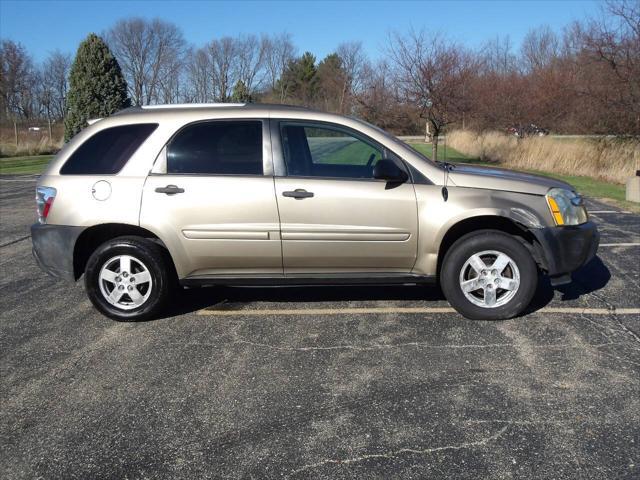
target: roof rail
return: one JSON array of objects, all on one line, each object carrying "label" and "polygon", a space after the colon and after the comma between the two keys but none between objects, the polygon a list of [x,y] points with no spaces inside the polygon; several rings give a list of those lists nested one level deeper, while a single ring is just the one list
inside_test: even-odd
[{"label": "roof rail", "polygon": [[161,109],[184,108],[209,108],[232,107],[241,107],[247,105],[244,103],[187,103],[183,104],[169,104],[147,105],[142,106],[141,108],[146,110],[149,109]]}]

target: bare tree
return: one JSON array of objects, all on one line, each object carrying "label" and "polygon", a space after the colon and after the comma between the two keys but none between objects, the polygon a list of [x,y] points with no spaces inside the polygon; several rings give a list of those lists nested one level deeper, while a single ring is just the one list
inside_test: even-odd
[{"label": "bare tree", "polygon": [[119,21],[106,34],[107,42],[120,64],[128,84],[133,104],[140,105],[152,103],[159,101],[161,89],[170,84],[169,80],[178,73],[185,46],[183,35],[179,28],[173,24],[157,19],[150,21],[140,18],[134,18]]},{"label": "bare tree", "polygon": [[263,69],[265,54],[264,44],[254,35],[240,36],[236,41],[236,66],[235,79],[242,82],[250,94],[254,92],[262,84],[263,78]]},{"label": "bare tree", "polygon": [[36,75],[31,57],[23,46],[10,40],[3,40],[0,44],[0,100],[2,104],[2,116],[6,118],[13,118],[17,117],[30,118],[36,114],[35,102],[36,96],[35,87],[37,86]]},{"label": "bare tree", "polygon": [[214,86],[215,96],[218,101],[225,102],[230,99],[231,93],[236,80],[236,70],[235,63],[238,50],[238,45],[234,38],[230,37],[224,37],[220,39],[214,39],[208,46],[211,79]]},{"label": "bare tree", "polygon": [[186,71],[188,88],[187,89],[186,99],[191,102],[203,103],[215,101],[209,56],[207,48],[192,49],[188,51],[186,62]]},{"label": "bare tree", "polygon": [[622,115],[626,112],[633,116],[635,134],[640,134],[640,2],[636,0],[624,0],[620,1],[607,1],[604,14],[601,19],[591,21],[578,35],[581,41],[582,51],[586,61],[600,69],[602,78],[601,85],[587,85],[592,97],[603,103],[608,107],[612,107]]},{"label": "bare tree", "polygon": [[477,69],[476,61],[472,54],[458,45],[447,41],[440,35],[427,35],[423,32],[412,31],[406,37],[396,33],[390,38],[389,53],[395,68],[396,79],[405,97],[419,109],[420,115],[431,125],[433,138],[433,155],[437,160],[437,150],[438,138],[446,126],[461,119],[463,112],[469,111],[469,85]]},{"label": "bare tree", "polygon": [[536,29],[529,30],[523,40],[521,48],[524,65],[527,71],[531,72],[549,67],[559,58],[561,50],[561,43],[557,34],[548,26],[543,26]]},{"label": "bare tree", "polygon": [[43,62],[41,70],[41,75],[43,99],[43,107],[48,119],[53,119],[60,120],[64,118],[68,85],[68,77],[72,61],[70,54],[64,54],[59,51],[55,51],[49,55],[47,59]]},{"label": "bare tree", "polygon": [[363,83],[363,78],[368,60],[363,50],[361,42],[347,42],[341,44],[337,47],[336,52],[340,59],[343,75],[340,80],[342,84],[339,99],[339,113],[352,113],[353,103],[355,97],[361,90]]},{"label": "bare tree", "polygon": [[484,43],[479,53],[483,69],[486,72],[497,73],[503,75],[513,72],[517,67],[517,60],[516,56],[513,52],[513,45],[509,35],[503,37],[497,36],[490,40]]},{"label": "bare tree", "polygon": [[405,133],[411,130],[413,122],[410,115],[415,109],[403,102],[391,67],[387,61],[383,60],[374,65],[366,61],[362,69],[362,84],[355,95],[356,107],[357,114],[365,120],[388,130],[400,133]]},{"label": "bare tree", "polygon": [[214,39],[203,48],[191,49],[187,55],[186,66],[188,81],[188,98],[201,102],[210,101],[220,101],[225,102],[230,100],[234,86],[240,81],[250,96],[254,95],[265,82],[270,83],[266,63],[267,54],[274,56],[274,45],[268,37],[259,38],[254,35],[235,37],[225,37],[218,39]]},{"label": "bare tree", "polygon": [[268,88],[277,94],[279,101],[284,101],[287,95],[285,82],[279,82],[291,61],[295,59],[296,49],[292,41],[290,34],[286,33],[272,36],[263,36],[261,40],[264,60],[264,67],[266,71],[266,79]]}]

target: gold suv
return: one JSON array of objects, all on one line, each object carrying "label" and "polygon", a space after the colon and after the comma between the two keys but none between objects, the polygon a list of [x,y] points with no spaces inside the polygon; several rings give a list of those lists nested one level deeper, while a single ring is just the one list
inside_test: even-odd
[{"label": "gold suv", "polygon": [[39,180],[36,193],[39,220],[32,228],[33,254],[44,272],[75,282],[84,274],[85,288],[96,309],[116,320],[139,320],[157,315],[173,289],[179,286],[230,285],[409,284],[438,282],[450,304],[465,316],[474,319],[505,319],[519,314],[528,306],[536,289],[539,271],[547,273],[554,285],[571,282],[570,273],[594,257],[599,237],[596,226],[589,220],[581,197],[567,184],[552,179],[497,169],[435,163],[381,129],[356,119],[287,106],[214,104],[141,107],[131,108],[94,122],[63,147]]}]

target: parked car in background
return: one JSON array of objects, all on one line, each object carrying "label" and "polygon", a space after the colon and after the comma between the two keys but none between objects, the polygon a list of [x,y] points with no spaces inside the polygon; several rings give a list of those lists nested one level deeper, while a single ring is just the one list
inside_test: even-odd
[{"label": "parked car in background", "polygon": [[522,138],[529,136],[545,136],[549,134],[549,130],[538,126],[534,124],[523,125],[514,126],[507,128],[507,134]]},{"label": "parked car in background", "polygon": [[99,311],[117,320],[136,320],[156,316],[171,298],[173,288],[212,285],[390,284],[439,283],[448,301],[462,314],[471,319],[502,319],[521,314],[534,296],[540,270],[550,276],[553,285],[571,282],[570,273],[595,256],[599,236],[595,224],[590,222],[581,198],[570,185],[550,178],[496,169],[435,163],[388,133],[357,119],[286,106],[212,104],[208,105],[135,107],[92,123],[59,151],[37,183],[38,222],[32,227],[33,254],[44,271],[73,282],[83,276],[88,296]]}]

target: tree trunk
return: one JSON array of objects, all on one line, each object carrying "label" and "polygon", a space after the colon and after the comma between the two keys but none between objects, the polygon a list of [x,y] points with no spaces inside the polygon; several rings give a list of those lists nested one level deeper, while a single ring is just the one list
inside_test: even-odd
[{"label": "tree trunk", "polygon": [[432,156],[433,156],[432,160],[437,161],[438,159],[438,138],[439,138],[438,134],[434,132],[432,140]]}]

